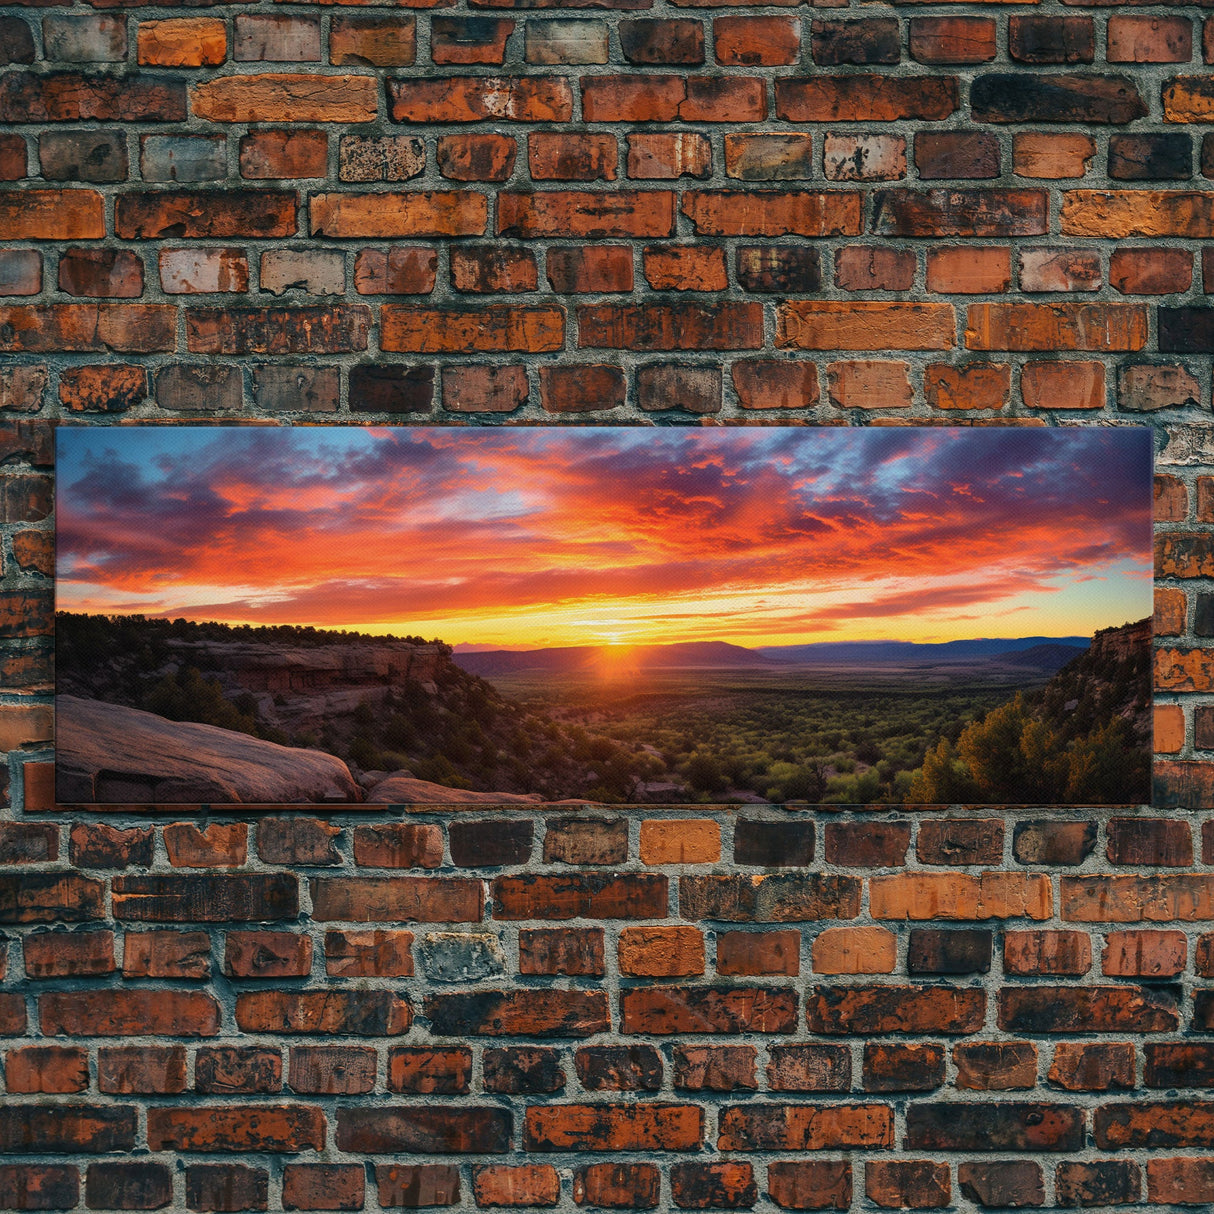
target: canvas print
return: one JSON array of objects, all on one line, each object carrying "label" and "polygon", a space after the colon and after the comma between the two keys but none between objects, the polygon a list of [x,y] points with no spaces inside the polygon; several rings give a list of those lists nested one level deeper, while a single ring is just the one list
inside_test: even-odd
[{"label": "canvas print", "polygon": [[57,434],[56,796],[62,804],[218,804],[542,802],[1108,805],[1150,800],[1151,439],[1147,428],[437,427],[63,427]]}]

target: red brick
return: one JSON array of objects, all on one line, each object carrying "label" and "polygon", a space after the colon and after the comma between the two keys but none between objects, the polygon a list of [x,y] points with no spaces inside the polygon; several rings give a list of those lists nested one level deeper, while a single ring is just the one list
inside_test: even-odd
[{"label": "red brick", "polygon": [[962,1089],[985,1090],[1031,1089],[1036,1086],[1037,1070],[1037,1049],[1031,1042],[968,1042],[954,1046],[952,1053],[957,1072],[955,1086]]},{"label": "red brick", "polygon": [[722,405],[722,374],[717,368],[661,364],[638,368],[636,377],[638,406],[646,411],[662,411],[675,408],[701,414],[720,412]]},{"label": "red brick", "polygon": [[830,403],[837,408],[903,408],[912,405],[912,390],[909,379],[909,365],[903,361],[881,360],[831,362],[827,367],[827,384]]},{"label": "red brick", "polygon": [[625,246],[550,247],[546,259],[546,272],[549,283],[554,291],[562,294],[627,292],[633,290],[633,262],[631,249]]},{"label": "red brick", "polygon": [[1183,749],[1186,738],[1186,728],[1183,708],[1178,705],[1156,705],[1154,707],[1154,746],[1156,753],[1175,754]]},{"label": "red brick", "polygon": [[219,1031],[220,1009],[213,997],[203,992],[164,990],[111,989],[107,990],[47,992],[39,995],[39,1013],[43,1035],[88,1036],[164,1035],[169,1036],[215,1036]]},{"label": "red brick", "polygon": [[883,1104],[835,1104],[829,1105],[752,1103],[747,1105],[723,1107],[720,1114],[720,1131],[717,1146],[720,1151],[817,1150],[862,1147],[892,1146],[894,1133],[892,1108]]},{"label": "red brick", "polygon": [[459,77],[388,81],[389,115],[395,122],[436,123],[498,121],[567,123],[572,115],[572,96],[569,81],[555,77],[469,77]]},{"label": "red brick", "polygon": [[186,18],[139,21],[137,40],[137,59],[140,65],[171,67],[191,67],[216,66],[224,62],[227,52],[226,26],[223,21],[213,18]]},{"label": "red brick", "polygon": [[575,1171],[573,1182],[573,1196],[576,1203],[599,1208],[632,1209],[653,1209],[658,1205],[661,1179],[657,1167],[650,1163],[606,1163],[582,1166]]},{"label": "red brick", "polygon": [[975,16],[954,17],[913,17],[909,24],[909,47],[911,55],[917,62],[929,64],[976,64],[989,62],[996,57],[996,23],[992,18]]},{"label": "red brick", "polygon": [[542,366],[539,370],[542,407],[549,412],[580,412],[612,409],[624,405],[626,390],[624,372],[617,366],[589,364],[565,366]]},{"label": "red brick", "polygon": [[173,1193],[172,1171],[162,1163],[126,1160],[120,1163],[93,1163],[88,1166],[86,1175],[85,1200],[89,1209],[159,1209],[171,1204]]},{"label": "red brick", "polygon": [[909,304],[872,300],[859,300],[842,302],[805,300],[776,305],[776,348],[794,347],[803,350],[947,350],[955,344],[955,321],[952,306],[947,304]]},{"label": "red brick", "polygon": [[126,241],[171,236],[175,238],[209,238],[226,236],[257,237],[295,236],[297,201],[294,192],[243,189],[220,191],[137,191],[118,195],[115,206],[115,235]]},{"label": "red brick", "polygon": [[310,228],[313,236],[379,238],[484,235],[487,218],[487,204],[484,196],[471,191],[434,191],[436,192],[353,194],[324,193],[312,195],[309,201]]},{"label": "red brick", "polygon": [[768,1050],[771,1060],[767,1069],[768,1087],[776,1091],[815,1092],[848,1091],[851,1085],[851,1055],[847,1046],[830,1044],[811,1044],[807,1045],[771,1045]]},{"label": "red brick", "polygon": [[684,290],[717,291],[726,290],[728,283],[724,249],[695,245],[650,246],[644,250],[644,271],[647,282],[654,290]]},{"label": "red brick", "polygon": [[797,976],[800,972],[800,933],[796,931],[757,933],[733,931],[717,933],[716,965],[718,973],[725,975],[757,976],[771,974]]},{"label": "red brick", "polygon": [[815,937],[812,948],[813,969],[817,973],[890,973],[896,968],[897,940],[893,933],[880,926],[826,928]]},{"label": "red brick", "polygon": [[232,1164],[189,1165],[185,1169],[186,1204],[190,1210],[231,1212],[250,1210],[266,1210],[268,1203],[268,1174],[267,1170]]},{"label": "red brick", "polygon": [[413,975],[414,968],[411,950],[414,935],[410,932],[385,929],[364,930],[329,930],[325,935],[326,972],[333,977],[400,977]]},{"label": "red brick", "polygon": [[416,55],[416,18],[395,14],[388,17],[373,16],[369,17],[340,14],[331,19],[329,38],[329,61],[335,65],[387,67],[413,65]]},{"label": "red brick", "polygon": [[[1214,1202],[1214,1160],[1207,1158],[1154,1158],[1147,1161],[1147,1197],[1152,1203],[1194,1205]],[[1140,1191],[1136,1185],[1129,1200],[1137,1200]]]},{"label": "red brick", "polygon": [[236,977],[263,978],[288,977],[307,977],[311,970],[312,956],[312,941],[308,936],[286,931],[229,931],[226,936],[224,966],[225,972]]},{"label": "red brick", "polygon": [[1094,58],[1094,24],[1091,17],[1023,16],[1017,15],[1009,18],[1009,53],[1014,60],[1034,64],[1091,63]]},{"label": "red brick", "polygon": [[998,993],[999,1027],[1016,1032],[1158,1032],[1175,1031],[1179,1024],[1174,993],[1165,988],[1117,986],[1089,987],[1022,987],[1006,987]]},{"label": "red brick", "polygon": [[1089,135],[1077,133],[1020,132],[1013,136],[1013,167],[1016,174],[1021,177],[1053,180],[1083,177],[1089,162],[1096,152],[1096,141]]},{"label": "red brick", "polygon": [[986,294],[1006,291],[1011,282],[1010,249],[1003,247],[954,246],[929,250],[927,258],[927,286],[930,291],[955,294]]},{"label": "red brick", "polygon": [[1193,268],[1191,253],[1186,249],[1154,248],[1118,248],[1111,255],[1109,280],[1111,285],[1123,294],[1167,294],[1187,291],[1192,284]]},{"label": "red brick", "polygon": [[410,1092],[420,1094],[464,1094],[469,1091],[472,1072],[472,1052],[465,1047],[449,1048],[399,1047],[389,1051],[387,1089],[394,1092]]},{"label": "red brick", "polygon": [[615,180],[618,158],[617,140],[614,135],[595,133],[533,132],[528,135],[528,169],[533,180],[570,180],[574,181]]},{"label": "red brick", "polygon": [[7,1209],[70,1209],[79,1202],[79,1174],[75,1165],[51,1165],[20,1163],[0,1165],[0,1207]]},{"label": "red brick", "polygon": [[425,1013],[430,1020],[432,1035],[465,1037],[469,1035],[577,1037],[590,1036],[606,1030],[609,1024],[606,996],[602,991],[569,991],[547,990],[542,1000],[537,1001],[529,990],[504,990],[498,989],[462,993],[429,995],[425,1002]]},{"label": "red brick", "polygon": [[957,78],[925,75],[902,77],[857,73],[848,75],[820,75],[776,80],[776,116],[790,122],[882,122],[903,119],[941,120],[953,113],[959,106]]},{"label": "red brick", "polygon": [[601,928],[523,929],[519,932],[519,958],[520,974],[557,974],[602,976],[604,972],[604,934]]},{"label": "red brick", "polygon": [[371,311],[366,305],[338,303],[326,306],[289,307],[190,308],[186,313],[186,346],[191,352],[208,354],[289,353],[345,353],[366,349],[371,318]]},{"label": "red brick", "polygon": [[197,1051],[195,1065],[195,1089],[205,1093],[272,1093],[281,1090],[282,1060],[278,1050],[253,1048],[225,1047],[204,1047]]},{"label": "red brick", "polygon": [[882,246],[866,246],[850,245],[837,251],[835,259],[835,284],[846,291],[869,290],[906,291],[911,289],[915,277],[916,261],[914,254],[907,250],[890,249]]},{"label": "red brick", "polygon": [[416,248],[408,246],[395,246],[388,249],[363,249],[356,255],[354,270],[354,285],[357,292],[364,295],[385,294],[429,294],[436,285],[437,251],[432,248]]},{"label": "red brick", "polygon": [[735,1209],[752,1207],[759,1197],[751,1163],[731,1161],[705,1163],[683,1162],[672,1164],[670,1175],[672,1196],[676,1206],[683,1209]]},{"label": "red brick", "polygon": [[91,304],[13,305],[0,307],[0,350],[9,352],[32,351],[150,353],[175,349],[177,309],[168,305],[99,303]]},{"label": "red brick", "polygon": [[903,822],[861,822],[851,823],[827,822],[825,829],[825,854],[829,864],[854,867],[886,867],[903,865],[910,841],[910,825]]},{"label": "red brick", "polygon": [[716,62],[726,66],[765,66],[795,64],[800,57],[800,23],[797,17],[718,17],[713,20],[713,34]]},{"label": "red brick", "polygon": [[737,1089],[753,1089],[757,1088],[756,1071],[756,1051],[754,1046],[689,1046],[676,1044],[673,1048],[674,1074],[674,1087],[679,1090],[728,1092]]},{"label": "red brick", "polygon": [[186,90],[183,82],[133,73],[126,75],[94,75],[71,71],[55,71],[40,75],[19,71],[0,76],[0,122],[36,123],[78,121],[155,122],[180,123],[186,120]]},{"label": "red brick", "polygon": [[28,296],[37,294],[42,290],[43,273],[42,256],[38,251],[9,249],[0,251],[0,294],[8,296]]},{"label": "red brick", "polygon": [[878,1207],[894,1209],[933,1209],[951,1205],[951,1187],[949,1164],[920,1160],[869,1160],[865,1165],[865,1196]]},{"label": "red brick", "polygon": [[29,978],[45,978],[91,976],[112,973],[116,969],[113,932],[106,930],[36,932],[26,936],[23,942],[24,969]]},{"label": "red brick", "polygon": [[163,828],[163,836],[171,865],[181,867],[237,867],[244,864],[247,857],[247,824],[214,822],[201,829],[192,823],[174,823]]},{"label": "red brick", "polygon": [[[43,475],[18,474],[4,477],[0,482],[0,523],[32,523],[41,521],[49,516],[53,507],[52,487],[49,478]],[[12,745],[6,745],[3,749],[15,749],[22,744],[14,739]],[[42,740],[50,740],[44,732]],[[41,739],[22,739],[32,741]]]},{"label": "red brick", "polygon": [[1020,382],[1021,395],[1025,405],[1031,408],[1099,409],[1104,407],[1106,394],[1103,364],[1096,362],[1029,362],[1022,368]]},{"label": "red brick", "polygon": [[235,1007],[236,1023],[245,1032],[340,1034],[376,1036],[392,1036],[407,1031],[412,1021],[412,1011],[408,1002],[387,990],[327,990],[305,991],[260,990],[238,994]]},{"label": "red brick", "polygon": [[920,180],[957,179],[990,179],[1000,177],[1000,156],[998,140],[994,135],[984,132],[958,131],[940,132],[920,131],[914,136],[914,161]]},{"label": "red brick", "polygon": [[290,1049],[289,1073],[288,1082],[293,1091],[302,1093],[350,1095],[370,1092],[376,1086],[377,1052],[370,1048],[329,1046],[315,1047],[294,1047]]},{"label": "red brick", "polygon": [[[511,1112],[499,1107],[430,1105],[344,1106],[337,1109],[335,1143],[340,1150],[361,1154],[401,1154],[406,1153],[477,1154],[504,1153],[509,1147],[512,1122]],[[383,1189],[382,1171],[377,1168],[377,1176]],[[399,1198],[387,1204],[401,1204]],[[400,1191],[398,1178],[395,1191]]]},{"label": "red brick", "polygon": [[142,403],[148,398],[147,372],[145,367],[125,364],[105,364],[101,365],[64,368],[60,374],[59,397],[62,404],[76,412],[120,412]]},{"label": "red brick", "polygon": [[1049,1083],[1070,1091],[1102,1091],[1133,1088],[1135,1084],[1135,1049],[1131,1043],[1084,1042],[1080,1043],[1061,1042],[1055,1048],[1053,1061],[1048,1075]]},{"label": "red brick", "polygon": [[592,1105],[554,1104],[527,1107],[523,1146],[530,1151],[620,1151],[695,1150],[701,1146],[704,1135],[704,1110],[695,1105],[639,1103],[627,1104],[596,1103]]},{"label": "red brick", "polygon": [[497,134],[440,135],[436,145],[437,165],[442,176],[451,180],[464,181],[504,181],[511,175],[517,154],[517,145],[514,139]]},{"label": "red brick", "polygon": [[450,411],[483,413],[494,412],[509,412],[526,403],[529,393],[526,368],[521,366],[462,366],[444,368],[442,378],[443,408]]},{"label": "red brick", "polygon": [[528,307],[506,304],[460,309],[436,309],[410,305],[386,304],[381,308],[380,346],[383,350],[427,353],[456,352],[520,351],[537,353],[560,350],[564,343],[565,316],[561,308],[549,306]]},{"label": "red brick", "polygon": [[755,122],[766,118],[766,96],[762,81],[752,77],[714,77],[662,75],[621,75],[582,78],[583,118],[589,122],[666,122],[676,120],[695,122]]},{"label": "red brick", "polygon": [[712,162],[711,146],[705,135],[692,132],[627,133],[627,176],[632,179],[673,180],[685,176],[704,178],[710,174]]},{"label": "red brick", "polygon": [[214,122],[242,123],[257,122],[320,122],[353,123],[374,121],[377,115],[375,78],[364,75],[326,75],[326,89],[319,91],[314,87],[314,77],[304,74],[277,73],[273,74],[214,77],[193,86],[191,99],[194,115]]},{"label": "red brick", "polygon": [[1138,866],[1189,866],[1194,862],[1191,832],[1187,822],[1170,819],[1113,818],[1109,821],[1106,829],[1108,840],[1106,855],[1111,863]]},{"label": "red brick", "polygon": [[396,1206],[419,1207],[458,1205],[460,1198],[460,1173],[457,1167],[444,1164],[416,1164],[412,1165],[376,1165],[375,1172],[378,1197],[381,1205],[388,1208]]},{"label": "red brick", "polygon": [[924,391],[927,402],[931,407],[943,409],[995,410],[1003,408],[1010,401],[1011,387],[1011,368],[1006,364],[995,364],[982,362],[956,366],[929,363],[924,372]]},{"label": "red brick", "polygon": [[741,407],[754,409],[775,408],[810,408],[818,404],[819,398],[817,369],[814,363],[787,361],[747,360],[734,363],[730,373]]},{"label": "red brick", "polygon": [[674,196],[671,192],[618,190],[610,192],[582,191],[535,191],[527,193],[502,192],[498,197],[497,231],[499,235],[528,238],[548,236],[606,238],[671,236],[674,230]]},{"label": "red brick", "polygon": [[325,1147],[325,1119],[321,1109],[304,1105],[243,1105],[229,1106],[194,1105],[187,1107],[156,1107],[148,1109],[148,1146],[152,1151],[173,1150],[223,1153],[244,1151],[293,1153]]},{"label": "red brick", "polygon": [[754,349],[761,347],[763,340],[762,306],[754,303],[692,303],[583,305],[578,307],[578,342],[580,347],[643,350],[697,349],[702,350]]},{"label": "red brick", "polygon": [[704,937],[698,928],[678,926],[627,927],[621,932],[618,949],[620,972],[632,976],[661,977],[703,974],[705,967]]},{"label": "red brick", "polygon": [[46,1093],[51,1094],[85,1092],[89,1084],[88,1052],[80,1047],[48,1046],[28,1046],[8,1051],[5,1057],[4,1070],[6,1090],[10,1093]]},{"label": "red brick", "polygon": [[1130,304],[1072,303],[1041,304],[1016,302],[973,304],[969,306],[965,339],[967,348],[978,350],[1058,351],[1075,350],[1102,352],[1142,350],[1147,338],[1145,307]]},{"label": "red brick", "polygon": [[365,1173],[361,1164],[289,1164],[284,1167],[282,1198],[284,1210],[362,1210],[365,1202]]},{"label": "red brick", "polygon": [[472,1176],[474,1197],[478,1208],[553,1206],[559,1203],[561,1189],[559,1175],[554,1167],[544,1164],[525,1164],[517,1166],[495,1164],[475,1167]]},{"label": "red brick", "polygon": [[124,938],[123,977],[204,979],[210,976],[210,939],[205,932],[164,931],[125,932]]},{"label": "red brick", "polygon": [[1107,59],[1111,63],[1188,63],[1192,56],[1192,26],[1188,17],[1134,16],[1117,14],[1110,16],[1107,33]]},{"label": "red brick", "polygon": [[527,249],[511,248],[499,245],[453,247],[450,254],[450,269],[452,284],[457,291],[477,293],[517,293],[535,290],[537,285],[537,270],[534,253]]},{"label": "red brick", "polygon": [[985,993],[979,989],[962,989],[886,985],[882,986],[810,987],[807,1000],[807,1021],[811,1032],[829,1034],[852,1033],[934,1033],[965,1034],[975,1032],[981,1027],[986,1005]]},{"label": "red brick", "polygon": [[701,64],[705,58],[703,25],[697,20],[620,20],[618,30],[621,48],[625,59],[630,63],[646,65],[675,64]]},{"label": "red brick", "polygon": [[944,1084],[946,1059],[943,1047],[934,1043],[912,1044],[882,1044],[870,1043],[865,1045],[863,1056],[863,1087],[866,1092],[932,1091]]},{"label": "red brick", "polygon": [[774,1161],[768,1165],[768,1190],[773,1202],[784,1209],[805,1210],[833,1209],[846,1210],[851,1209],[852,1189],[851,1164],[845,1161]]},{"label": "red brick", "polygon": [[507,42],[515,27],[514,20],[504,19],[445,17],[434,16],[431,20],[431,57],[435,64],[500,64],[504,61]]},{"label": "red brick", "polygon": [[852,192],[794,192],[720,190],[716,191],[689,191],[684,194],[681,209],[691,220],[698,234],[709,236],[768,236],[799,235],[804,236],[859,235],[862,219],[859,193]]}]

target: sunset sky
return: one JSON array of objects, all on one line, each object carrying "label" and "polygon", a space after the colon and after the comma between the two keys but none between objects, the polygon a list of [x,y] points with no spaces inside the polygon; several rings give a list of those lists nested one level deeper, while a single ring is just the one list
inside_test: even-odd
[{"label": "sunset sky", "polygon": [[1144,428],[647,428],[62,427],[57,431],[57,605],[60,610],[158,615],[251,624],[288,623],[438,637],[450,643],[497,648],[714,639],[749,646],[849,639],[951,640],[960,638],[1085,634],[1152,614],[1150,431]]}]

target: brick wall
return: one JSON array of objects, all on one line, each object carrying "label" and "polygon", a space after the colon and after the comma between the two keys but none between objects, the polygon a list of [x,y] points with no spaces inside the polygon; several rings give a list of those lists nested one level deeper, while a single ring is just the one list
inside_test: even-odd
[{"label": "brick wall", "polygon": [[[1199,5],[883,4],[741,7],[627,0],[429,5],[39,3],[0,15],[0,292],[0,859],[0,1209],[369,1210],[435,1206],[704,1209],[1041,1208],[1214,1202],[1214,658],[1214,432],[1210,431],[1214,212],[1214,21]],[[569,411],[588,421],[1155,423],[1157,456],[1156,809],[582,810],[437,814],[285,808],[266,815],[57,811],[51,802],[52,422],[225,416],[258,420],[553,421]]]}]

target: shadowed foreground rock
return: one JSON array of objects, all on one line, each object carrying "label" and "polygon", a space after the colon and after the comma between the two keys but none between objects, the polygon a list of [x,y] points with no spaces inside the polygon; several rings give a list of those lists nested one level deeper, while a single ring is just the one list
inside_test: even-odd
[{"label": "shadowed foreground rock", "polygon": [[139,710],[72,696],[58,696],[56,703],[56,797],[64,803],[292,803],[360,800],[360,793],[344,761],[320,751],[287,747],[209,725],[173,721]]}]

